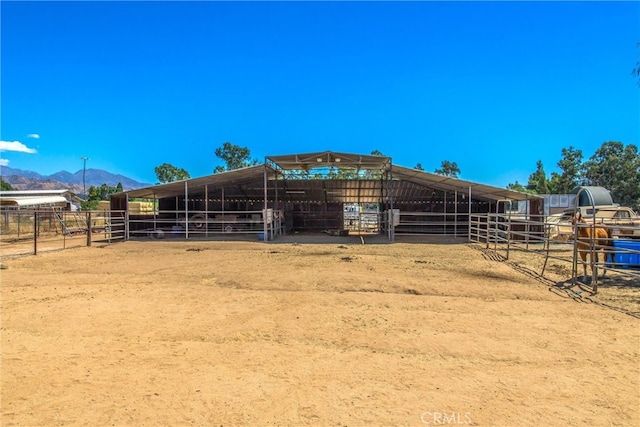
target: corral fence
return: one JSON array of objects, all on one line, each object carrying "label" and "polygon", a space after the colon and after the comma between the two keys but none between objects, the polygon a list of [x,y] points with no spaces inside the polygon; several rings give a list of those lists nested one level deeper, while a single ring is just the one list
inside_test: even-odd
[{"label": "corral fence", "polygon": [[110,243],[124,240],[126,236],[126,212],[110,210],[98,211],[68,211],[47,209],[43,210],[12,210],[8,209],[0,211],[0,256],[4,257],[18,255],[37,254],[41,252],[66,249],[77,247],[90,246],[95,242]]},{"label": "corral fence", "polygon": [[265,210],[243,211],[207,211],[191,210],[187,212],[180,210],[160,210],[155,212],[134,215],[130,214],[128,219],[129,225],[127,239],[144,238],[160,239],[167,238],[181,238],[186,239],[209,238],[221,235],[229,236],[233,235],[254,236],[261,240],[265,239],[265,227],[267,234],[267,241],[284,232],[283,214],[280,210],[267,209],[265,222]]},{"label": "corral fence", "polygon": [[[543,278],[550,259],[565,265],[573,283],[591,287],[593,294],[597,292],[599,273],[612,271],[615,277],[640,278],[640,230],[635,226],[606,223],[576,223],[570,235],[557,233],[557,225],[508,213],[483,213],[469,214],[467,223],[456,213],[444,219],[447,227],[443,228],[442,218],[430,217],[423,213],[394,216],[394,229],[397,234],[425,235],[442,233],[457,236],[467,235],[470,242],[479,244],[507,260],[515,252],[541,257],[541,267],[537,274]],[[191,211],[189,217],[181,217],[181,211],[163,211],[161,215],[131,215],[123,210],[76,211],[8,209],[0,211],[0,257],[34,254],[42,252],[88,246],[94,243],[112,243],[138,237],[209,237],[220,234],[257,234],[260,241],[285,232],[282,212],[267,210],[267,235],[265,236],[264,211],[233,211],[209,212]],[[580,229],[593,231],[596,227],[606,230],[609,237],[605,242],[587,238],[573,239]],[[376,219],[383,229],[387,228],[386,215]]]},{"label": "corral fence", "polygon": [[[612,272],[612,277],[625,278],[640,278],[640,250],[639,227],[614,224],[579,222],[573,225],[573,233],[569,236],[558,235],[556,231],[557,225],[502,213],[470,214],[469,225],[469,241],[483,245],[488,249],[507,260],[515,252],[525,252],[529,256],[541,256],[541,268],[538,274],[543,278],[550,259],[566,264],[571,274],[572,283],[591,287],[593,295],[598,291],[598,276],[606,272]],[[588,237],[574,238],[581,230],[587,230],[589,236],[594,236],[596,227],[605,230],[608,238],[601,240]]]},{"label": "corral fence", "polygon": [[397,210],[394,215],[395,226],[394,230],[395,236],[446,236],[463,237],[468,235],[468,214],[464,213],[448,212],[413,212]]}]

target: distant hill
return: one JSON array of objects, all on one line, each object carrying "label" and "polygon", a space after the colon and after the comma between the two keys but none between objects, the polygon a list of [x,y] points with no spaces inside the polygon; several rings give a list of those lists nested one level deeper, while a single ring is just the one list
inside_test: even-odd
[{"label": "distant hill", "polygon": [[[59,171],[54,174],[46,176],[33,171],[21,170],[4,166],[0,168],[0,174],[4,181],[12,185],[15,189],[20,190],[57,189],[68,189],[77,194],[83,194],[83,170],[73,173],[66,171]],[[90,186],[100,186],[103,184],[116,187],[118,183],[122,184],[124,190],[128,190],[146,187],[153,185],[148,183],[142,183],[125,176],[98,169],[86,169],[86,185],[87,191]]]}]

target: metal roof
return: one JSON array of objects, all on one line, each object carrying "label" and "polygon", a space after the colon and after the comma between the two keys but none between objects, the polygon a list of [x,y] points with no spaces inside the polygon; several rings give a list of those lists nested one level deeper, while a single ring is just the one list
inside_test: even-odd
[{"label": "metal roof", "polygon": [[308,171],[312,169],[332,166],[354,168],[360,170],[382,170],[391,164],[391,158],[386,156],[364,155],[326,151],[322,152],[271,156],[267,156],[266,159],[272,162],[282,169],[287,170],[301,170]]},{"label": "metal roof", "polygon": [[597,206],[602,205],[614,205],[612,197],[610,193],[606,188],[598,186],[578,186],[571,192],[574,194],[580,193],[579,200],[579,206],[591,206],[593,205]]},{"label": "metal roof", "polygon": [[204,194],[205,188],[209,186],[235,186],[259,182],[263,185],[265,166],[269,180],[275,177],[275,171],[271,166],[263,164],[214,174],[206,176],[157,185],[125,192],[131,198],[164,198],[184,195],[186,187],[189,193],[199,194],[200,193]]},{"label": "metal roof", "polygon": [[55,189],[53,190],[8,190],[0,191],[0,197],[4,197],[23,196],[34,196],[57,195],[65,195],[63,194],[76,195],[71,190],[67,189]]},{"label": "metal roof", "polygon": [[279,181],[278,185],[285,185],[284,191],[279,192],[279,199],[287,201],[302,201],[336,203],[379,203],[381,198],[383,183],[379,180],[365,180],[329,179],[325,180],[319,179],[311,179],[309,180],[293,180]]},{"label": "metal roof", "polygon": [[53,190],[10,190],[0,191],[0,198],[5,199],[13,198],[36,197],[42,197],[57,196],[65,198],[65,200],[77,203],[84,201],[69,189],[55,189]]},{"label": "metal roof", "polygon": [[526,200],[534,198],[540,198],[539,196],[473,182],[427,172],[415,169],[394,165],[391,168],[393,174],[393,178],[409,182],[425,187],[429,187],[435,189],[450,191],[457,191],[466,193],[470,191],[474,198],[493,201],[500,200]]},{"label": "metal roof", "polygon": [[[335,166],[368,169],[387,169],[392,173],[394,200],[410,202],[430,200],[432,192],[424,189],[462,192],[467,194],[471,191],[472,198],[487,201],[506,200],[525,200],[540,197],[507,189],[486,185],[391,164],[390,157],[360,155],[330,152],[317,152],[304,154],[266,157],[284,170],[307,170],[317,167]],[[264,200],[264,179],[265,167],[268,180],[275,180],[277,174],[275,169],[268,163],[191,179],[173,182],[125,192],[130,198],[164,198],[184,195],[186,190],[190,197],[201,197],[206,193],[210,199],[245,200]],[[345,203],[379,203],[382,193],[387,191],[385,182],[380,179],[278,179],[274,185],[270,184],[267,193],[268,199],[273,200],[276,192],[273,187],[278,186],[278,199],[288,201],[340,202]]]},{"label": "metal roof", "polygon": [[61,196],[51,195],[53,196],[18,196],[14,197],[0,196],[0,206],[16,206],[20,207],[27,206],[57,205],[64,206],[69,202],[65,197]]}]

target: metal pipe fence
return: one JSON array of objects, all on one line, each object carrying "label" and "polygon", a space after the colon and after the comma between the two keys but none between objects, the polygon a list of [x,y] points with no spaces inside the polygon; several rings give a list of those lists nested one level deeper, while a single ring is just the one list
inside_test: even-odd
[{"label": "metal pipe fence", "polygon": [[[573,234],[568,238],[559,239],[555,230],[556,224],[548,224],[542,221],[519,218],[514,218],[507,214],[471,214],[469,222],[469,241],[481,245],[508,260],[513,251],[523,251],[534,256],[540,256],[545,259],[539,274],[543,278],[550,258],[570,265],[572,283],[590,286],[595,294],[598,288],[599,272],[611,271],[616,277],[627,278],[640,278],[640,240],[629,237],[639,234],[637,227],[603,224],[576,223],[573,227]],[[589,230],[588,236],[595,236],[594,228],[605,229],[607,237],[603,240],[599,240],[594,237],[575,237],[580,229]]]},{"label": "metal pipe fence", "polygon": [[467,236],[469,231],[468,222],[468,214],[464,213],[446,212],[417,212],[399,211],[399,216],[398,221],[395,227],[395,234],[399,236],[404,235],[420,235],[453,236],[458,237],[463,236]]},{"label": "metal pipe fence", "polygon": [[122,211],[84,211],[38,210],[7,210],[0,211],[0,257],[27,255],[34,255],[43,252],[89,246],[93,243],[110,243],[124,240],[126,233],[126,213]]},{"label": "metal pipe fence", "polygon": [[[211,237],[222,234],[229,235],[235,234],[256,235],[264,237],[265,221],[263,210],[247,211],[207,211],[191,210],[187,213],[183,210],[161,210],[150,214],[130,215],[128,221],[129,225],[127,239],[138,238],[148,238],[157,239],[173,237],[186,239],[201,237]],[[268,238],[282,234],[284,225],[282,212],[267,209],[267,228]]]}]

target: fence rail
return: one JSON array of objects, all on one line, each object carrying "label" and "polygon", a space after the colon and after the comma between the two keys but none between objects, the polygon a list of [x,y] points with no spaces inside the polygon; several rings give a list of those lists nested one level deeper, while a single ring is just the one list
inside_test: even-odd
[{"label": "fence rail", "polygon": [[[573,226],[573,232],[569,238],[559,238],[555,230],[556,225],[538,221],[512,217],[506,214],[488,214],[474,214],[469,217],[469,241],[485,245],[489,249],[508,260],[513,250],[523,251],[544,257],[544,263],[539,274],[543,277],[549,259],[565,262],[570,266],[573,283],[591,286],[593,294],[597,292],[599,272],[613,271],[617,277],[640,277],[640,239],[633,239],[628,236],[637,235],[638,227],[623,227],[613,224],[599,224],[578,223]],[[607,233],[607,237],[604,241],[589,237],[573,238],[580,229],[592,230],[596,227],[604,229]],[[621,227],[626,233],[620,234]]]},{"label": "fence rail", "polygon": [[[129,216],[126,211],[109,210],[72,212],[55,210],[1,210],[0,215],[0,257],[34,254],[42,252],[88,246],[98,242],[112,243],[138,236],[153,237],[158,230],[185,238],[214,235],[220,233],[264,233],[264,212],[207,212],[191,211],[188,219],[179,217],[180,212],[165,212],[161,215]],[[466,224],[452,214],[436,214],[441,217],[446,215],[445,222],[423,213],[409,213],[400,216],[396,225],[396,234],[403,234],[403,226],[413,234],[446,234],[459,235],[466,232],[470,242],[478,243],[508,259],[512,251],[523,251],[544,257],[544,264],[539,274],[543,277],[549,259],[565,262],[571,267],[572,280],[593,286],[593,293],[597,291],[598,271],[612,271],[621,276],[640,277],[640,239],[631,239],[627,235],[638,235],[637,229],[624,230],[620,234],[621,225],[596,224],[608,231],[607,244],[588,239],[558,239],[553,226],[544,222],[517,217],[506,214],[470,214]],[[267,211],[267,239],[284,231],[281,212]],[[576,224],[573,229],[574,236],[580,228],[594,228],[595,224]],[[379,225],[383,230],[387,229],[386,216],[382,214]]]},{"label": "fence rail", "polygon": [[[150,214],[134,215],[129,215],[129,226],[127,238],[162,238],[170,236],[180,238],[209,237],[221,234],[258,235],[263,235],[265,230],[264,210],[248,211],[197,211],[193,210],[188,212],[173,210],[162,210]],[[283,233],[283,216],[281,211],[271,209],[267,209],[266,220],[268,237]]]},{"label": "fence rail", "polygon": [[434,235],[465,236],[468,234],[468,214],[464,213],[446,212],[419,212],[399,211],[399,217],[395,229],[395,235]]},{"label": "fence rail", "polygon": [[125,211],[106,210],[102,211],[84,211],[76,212],[56,210],[1,210],[0,215],[0,257],[35,254],[42,252],[88,246],[98,242],[105,242],[109,243],[124,240],[126,235],[126,215]]}]

